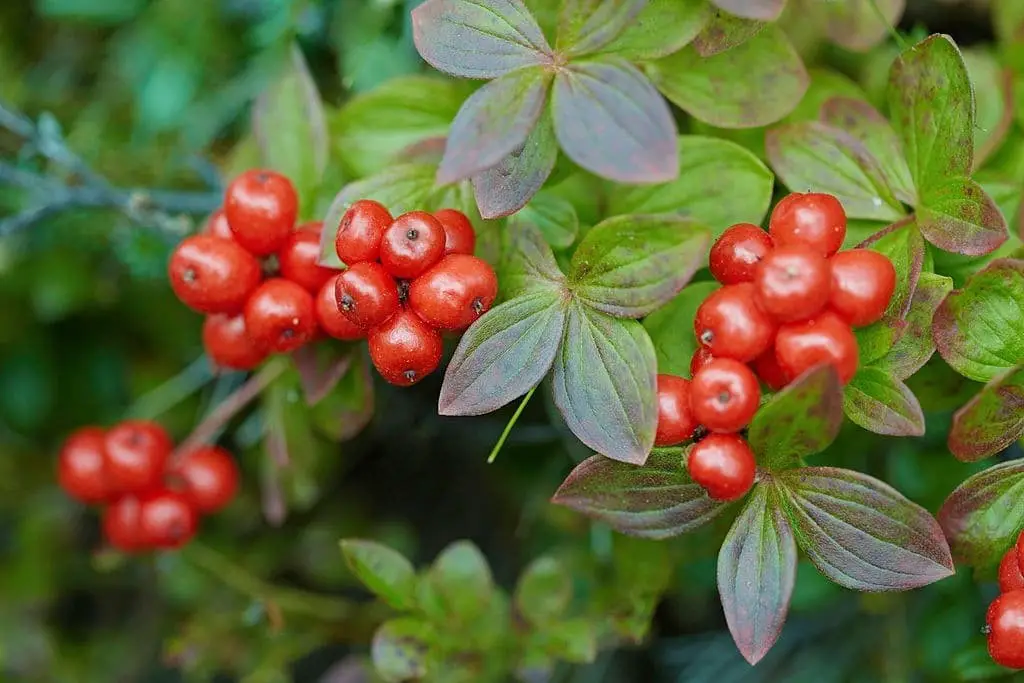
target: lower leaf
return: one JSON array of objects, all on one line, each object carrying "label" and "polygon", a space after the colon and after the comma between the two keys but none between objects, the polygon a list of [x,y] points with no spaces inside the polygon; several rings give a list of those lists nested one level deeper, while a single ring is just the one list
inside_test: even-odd
[{"label": "lower leaf", "polygon": [[880,434],[894,436],[922,436],[925,432],[924,414],[916,397],[904,383],[894,378],[890,373],[875,367],[861,368],[844,390],[843,409],[850,420],[867,430]]},{"label": "lower leaf", "polygon": [[939,510],[938,519],[951,547],[953,555],[957,561],[979,567],[988,567],[996,565],[1007,548],[1012,546],[1024,524],[1024,460],[1015,460],[996,465],[970,477],[951,493]]},{"label": "lower leaf", "polygon": [[376,671],[385,681],[399,683],[412,679],[420,679],[428,673],[427,665],[433,634],[429,624],[414,618],[397,618],[384,623],[375,633],[371,646],[371,654]]},{"label": "lower leaf", "polygon": [[955,413],[948,439],[949,448],[958,459],[969,462],[978,460],[1002,451],[1024,435],[1024,365],[1020,365],[997,377],[983,387],[980,392]]}]

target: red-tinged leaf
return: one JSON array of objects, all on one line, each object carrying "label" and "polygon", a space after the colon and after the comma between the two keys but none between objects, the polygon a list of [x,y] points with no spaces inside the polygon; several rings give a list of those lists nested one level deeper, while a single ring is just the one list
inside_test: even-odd
[{"label": "red-tinged leaf", "polygon": [[904,383],[885,370],[870,366],[861,368],[843,391],[843,408],[845,413],[855,424],[875,433],[893,436],[922,436],[925,432],[925,421],[921,407],[916,397]]},{"label": "red-tinged leaf", "polygon": [[427,0],[412,11],[413,38],[417,49],[424,60],[436,69],[455,76],[484,79],[496,78],[521,67],[550,64],[552,60],[551,49],[537,23],[521,0]]},{"label": "red-tinged leaf", "polygon": [[652,452],[646,464],[640,467],[619,462],[600,456],[593,456],[577,466],[569,475],[552,498],[552,503],[567,507],[606,524],[624,534],[655,539],[669,538],[698,528],[712,519],[724,509],[725,505],[708,497],[702,488],[690,479],[682,462],[682,449],[659,449]]},{"label": "red-tinged leaf", "polygon": [[917,213],[917,222],[921,232],[928,241],[943,250],[966,255],[981,255],[993,252],[1009,238],[1006,221],[995,202],[975,181],[965,177],[949,180],[928,186],[921,190]]},{"label": "red-tinged leaf", "polygon": [[607,56],[597,60],[572,64],[556,76],[552,102],[556,135],[562,148],[571,159],[585,169],[603,177],[622,183],[647,183],[666,182],[675,178],[678,172],[678,147],[675,124],[668,106],[644,75],[623,58]]},{"label": "red-tinged leaf", "polygon": [[612,42],[630,26],[647,4],[648,0],[562,0],[561,6],[556,47],[561,54],[572,57],[576,57],[597,52]]},{"label": "red-tinged leaf", "polygon": [[949,541],[954,556],[957,561],[981,568],[994,567],[1006,550],[1013,545],[1024,525],[1024,458],[998,464],[970,477],[951,493],[939,510],[938,519]]},{"label": "red-tinged leaf", "polygon": [[308,344],[293,352],[292,358],[299,375],[307,405],[314,405],[324,398],[342,378],[352,365],[353,349],[332,344]]},{"label": "red-tinged leaf", "polygon": [[906,319],[906,329],[895,344],[886,355],[873,364],[891,375],[898,380],[904,380],[914,374],[928,362],[935,350],[935,346],[932,331],[932,320],[935,312],[948,293],[952,290],[953,283],[950,278],[928,272],[921,272]]},{"label": "red-tinged leaf", "polygon": [[763,22],[744,19],[719,10],[713,10],[712,14],[703,28],[693,41],[693,46],[700,57],[709,57],[731,49],[751,39],[768,25]]},{"label": "red-tinged leaf", "polygon": [[747,19],[763,21],[773,21],[778,18],[785,6],[785,0],[711,0],[712,4],[725,11],[735,16]]},{"label": "red-tinged leaf", "polygon": [[821,3],[821,8],[824,14],[826,33],[831,41],[849,50],[857,52],[865,52],[883,40],[888,34],[889,28],[897,25],[903,13],[905,0],[841,0],[843,1]]},{"label": "red-tinged leaf", "polygon": [[1024,435],[1024,365],[1020,365],[992,379],[976,396],[954,414],[951,430],[948,439],[949,448],[958,459],[969,462],[979,460],[1002,451]]},{"label": "red-tinged leaf", "polygon": [[490,219],[511,215],[524,207],[543,186],[551,174],[557,160],[558,148],[549,108],[545,108],[525,141],[494,166],[474,176],[472,182],[476,202],[482,217]]},{"label": "red-tinged leaf", "polygon": [[506,232],[507,245],[504,251],[506,255],[499,272],[502,294],[506,299],[517,298],[525,294],[537,291],[565,290],[565,277],[559,268],[550,247],[539,230],[533,224],[514,222]]},{"label": "red-tinged leaf", "polygon": [[437,172],[437,183],[446,184],[465,179],[492,167],[525,143],[545,107],[551,77],[549,72],[540,68],[523,68],[509,73],[488,83],[474,93],[461,107],[449,131],[445,153]]},{"label": "red-tinged leaf", "polygon": [[793,532],[779,503],[773,485],[757,485],[729,531],[719,551],[717,569],[718,589],[729,630],[741,654],[752,666],[761,660],[778,639],[786,619],[795,582],[797,566],[797,549]]},{"label": "red-tinged leaf", "polygon": [[925,510],[886,484],[859,472],[829,467],[813,467],[787,471],[778,475],[779,491],[800,547],[811,561],[827,578],[844,587],[862,591],[888,591],[918,588],[950,576],[955,572],[948,545],[936,520]]}]

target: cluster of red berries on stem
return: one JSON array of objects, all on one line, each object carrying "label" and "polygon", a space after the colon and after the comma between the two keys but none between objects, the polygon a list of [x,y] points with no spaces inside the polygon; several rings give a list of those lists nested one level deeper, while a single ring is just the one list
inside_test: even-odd
[{"label": "cluster of red berries on stem", "polygon": [[885,255],[865,249],[839,250],[846,236],[846,213],[834,195],[794,192],[781,200],[771,214],[768,232],[750,223],[729,227],[712,246],[709,256],[710,274],[724,286],[711,293],[698,308],[693,326],[699,346],[690,363],[692,381],[672,375],[658,375],[659,419],[655,445],[666,446],[696,439],[686,461],[690,475],[714,499],[733,500],[745,494],[753,484],[757,470],[753,452],[740,432],[752,421],[761,401],[761,383],[775,392],[818,364],[832,364],[844,385],[857,373],[859,349],[852,328],[868,325],[880,319],[888,307],[896,286],[895,267]]},{"label": "cluster of red berries on stem", "polygon": [[1022,531],[1015,545],[1004,554],[998,570],[998,581],[1001,594],[991,603],[987,611],[985,630],[988,640],[988,647],[990,655],[995,662],[1003,666],[1014,669],[1024,669],[1024,531]]},{"label": "cluster of red berries on stem", "polygon": [[160,425],[146,420],[126,420],[106,430],[95,426],[83,427],[72,433],[63,444],[58,460],[58,482],[69,496],[83,503],[104,506],[102,529],[108,544],[125,552],[181,548],[195,535],[201,515],[213,514],[229,503],[237,491],[239,475],[235,461],[227,451],[217,446],[198,446],[174,457],[172,439]]}]

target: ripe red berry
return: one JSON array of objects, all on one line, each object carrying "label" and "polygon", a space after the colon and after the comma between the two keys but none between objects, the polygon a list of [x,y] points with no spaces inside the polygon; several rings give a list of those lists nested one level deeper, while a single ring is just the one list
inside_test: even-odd
[{"label": "ripe red berry", "polygon": [[401,215],[385,230],[380,247],[380,262],[391,275],[397,278],[411,279],[416,278],[439,261],[444,255],[446,238],[443,225],[432,215],[418,210]]},{"label": "ripe red berry", "polygon": [[442,330],[460,330],[469,326],[489,309],[497,294],[498,284],[495,272],[488,263],[474,256],[462,254],[450,254],[412,282],[409,289],[409,305],[429,325]]},{"label": "ripe red berry", "polygon": [[223,209],[217,209],[208,218],[203,234],[226,239],[233,239],[233,235]]},{"label": "ripe red berry", "polygon": [[729,228],[714,242],[709,254],[709,265],[711,273],[719,282],[726,285],[753,281],[755,270],[758,264],[773,248],[772,236],[758,226],[747,223],[740,223]]},{"label": "ripe red berry", "polygon": [[442,224],[445,234],[445,248],[444,252],[446,255],[455,253],[460,254],[473,255],[475,251],[476,236],[474,227],[468,217],[463,213],[454,209],[442,209],[432,214]]},{"label": "ripe red berry", "polygon": [[228,451],[216,446],[201,446],[184,454],[170,469],[170,474],[182,482],[182,492],[192,508],[201,513],[206,514],[214,512],[224,507],[233,499],[238,487],[239,472],[234,459]]},{"label": "ripe red berry", "polygon": [[708,350],[704,346],[699,346],[692,355],[689,368],[690,368],[690,378],[694,376],[706,365],[714,358]]},{"label": "ripe red berry", "polygon": [[776,246],[804,245],[813,249],[826,258],[837,252],[845,239],[847,224],[846,214],[839,200],[832,195],[820,193],[793,193],[780,200],[771,214],[769,230]]},{"label": "ripe red berry", "polygon": [[161,483],[166,463],[173,447],[171,438],[159,424],[145,420],[126,420],[112,427],[105,435],[104,448],[106,456],[105,469],[111,492],[115,494],[140,494],[158,487]]},{"label": "ripe red berry", "polygon": [[168,268],[170,284],[177,297],[187,306],[201,313],[235,313],[243,307],[247,298],[259,284],[262,277],[261,266],[255,257],[233,241],[208,235],[194,235],[181,242],[172,253]]},{"label": "ripe red berry", "polygon": [[829,261],[806,246],[794,245],[780,247],[766,255],[756,270],[754,282],[759,306],[779,322],[791,322],[810,318],[822,310],[828,302],[831,281]]},{"label": "ripe red berry", "polygon": [[1018,560],[1018,564],[1024,572],[1024,530],[1022,530],[1018,538],[1016,545],[1016,549]]},{"label": "ripe red berry", "polygon": [[336,291],[339,275],[334,276],[323,285],[317,294],[315,301],[316,318],[319,326],[324,332],[332,337],[343,340],[355,340],[364,338],[367,330],[356,325],[339,309]]},{"label": "ripe red berry", "polygon": [[421,320],[414,312],[404,310],[398,312],[382,325],[372,330],[369,335],[369,352],[374,365],[385,380],[392,384],[406,387],[414,384],[435,370],[440,363],[443,347],[440,334]]},{"label": "ripe red berry", "polygon": [[63,490],[71,497],[84,503],[95,504],[106,500],[110,494],[105,471],[105,431],[98,427],[83,427],[74,432],[65,440],[58,458],[58,481]]},{"label": "ripe red berry", "polygon": [[161,489],[141,498],[139,510],[139,533],[142,540],[147,546],[162,549],[176,549],[185,545],[195,534],[198,523],[198,514],[184,494],[166,489]]},{"label": "ripe red berry", "polygon": [[764,384],[774,391],[780,390],[786,386],[789,380],[785,372],[778,363],[774,347],[771,347],[753,361],[751,365],[755,373]]},{"label": "ripe red berry", "polygon": [[1011,669],[1024,669],[1024,589],[1002,594],[993,601],[987,610],[986,621],[989,654],[996,663]]},{"label": "ripe red berry", "polygon": [[690,407],[690,381],[674,375],[658,374],[657,381],[658,420],[654,446],[673,446],[691,438],[698,424],[692,415]]},{"label": "ripe red berry", "polygon": [[998,569],[998,582],[1000,591],[1004,593],[1010,592],[1016,590],[1024,590],[1024,575],[1018,562],[1016,548],[1012,548],[1004,554]]},{"label": "ripe red berry", "polygon": [[858,365],[858,348],[856,339],[849,325],[834,312],[828,310],[809,320],[782,325],[776,335],[775,346],[776,359],[790,381],[812,367],[822,363],[830,363],[836,368],[841,382],[845,385],[856,373]]},{"label": "ripe red berry", "polygon": [[237,370],[252,370],[266,358],[266,353],[253,340],[248,333],[244,316],[239,314],[234,316],[222,315],[211,315],[205,319],[202,329],[202,339],[204,348],[211,361],[215,366]]},{"label": "ripe red berry", "polygon": [[336,280],[336,307],[355,325],[365,330],[382,324],[397,312],[400,306],[398,286],[393,277],[378,263],[360,262],[343,271]]},{"label": "ripe red berry", "polygon": [[118,498],[104,509],[101,524],[104,537],[111,546],[123,552],[133,552],[145,549],[146,545],[141,533],[140,522],[140,502],[136,496],[127,495]]},{"label": "ripe red berry", "polygon": [[338,228],[335,242],[336,252],[340,260],[348,266],[352,266],[357,263],[378,261],[381,242],[384,233],[393,221],[391,214],[382,204],[372,200],[360,200],[353,203],[343,215]]},{"label": "ripe red berry", "polygon": [[263,256],[276,252],[281,248],[294,227],[298,211],[298,196],[289,178],[273,171],[256,169],[247,171],[236,178],[227,188],[224,206],[224,211],[236,241],[254,255]]},{"label": "ripe red berry", "polygon": [[299,285],[283,278],[273,278],[262,283],[250,297],[244,309],[245,324],[251,339],[259,347],[273,353],[285,353],[301,347],[312,339],[317,331],[314,301],[311,294]]},{"label": "ripe red berry", "polygon": [[281,277],[296,283],[315,294],[325,282],[336,274],[337,270],[320,265],[320,245],[322,224],[318,222],[302,226],[290,234],[278,255]]},{"label": "ripe red berry", "polygon": [[743,362],[751,361],[770,346],[775,327],[774,321],[756,305],[754,287],[750,282],[725,286],[711,293],[700,306],[696,314],[694,327],[697,340],[716,358],[730,358]]},{"label": "ripe red berry", "polygon": [[750,368],[742,363],[728,358],[715,358],[693,377],[690,386],[690,404],[693,418],[712,432],[730,433],[738,431],[747,425],[757,410],[760,399],[760,388],[756,377]]},{"label": "ripe red berry", "polygon": [[737,434],[709,434],[690,449],[687,460],[688,471],[693,481],[703,487],[712,499],[723,501],[731,501],[742,497],[753,485],[756,473],[756,462],[752,451],[745,439]]},{"label": "ripe red berry", "polygon": [[868,249],[856,249],[837,253],[830,259],[831,271],[831,290],[829,306],[855,327],[865,326],[880,319],[888,307],[896,286],[896,271],[891,261],[883,254]]}]

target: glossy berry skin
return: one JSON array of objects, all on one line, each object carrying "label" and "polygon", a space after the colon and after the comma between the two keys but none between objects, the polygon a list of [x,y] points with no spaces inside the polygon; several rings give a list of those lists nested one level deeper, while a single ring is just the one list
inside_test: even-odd
[{"label": "glossy berry skin", "polygon": [[746,222],[729,227],[714,243],[709,254],[709,265],[711,273],[715,279],[724,285],[753,281],[756,267],[760,262],[773,248],[773,241],[770,235],[758,226]]},{"label": "glossy berry skin", "polygon": [[107,506],[103,512],[101,524],[104,537],[108,543],[116,549],[125,552],[135,552],[146,549],[146,544],[141,534],[140,521],[140,503],[138,497],[129,495],[120,497]]},{"label": "glossy berry skin", "polygon": [[1024,590],[1024,574],[1021,570],[1015,549],[1012,548],[1004,554],[999,566],[998,573],[998,581],[1000,592],[1005,593],[1017,590]]},{"label": "glossy berry skin", "polygon": [[657,394],[658,416],[655,445],[659,447],[676,445],[691,438],[698,424],[691,414],[690,405],[690,381],[674,375],[661,374],[657,375]]},{"label": "glossy berry skin", "polygon": [[171,286],[177,297],[187,306],[201,313],[236,313],[243,307],[248,297],[259,284],[262,278],[261,266],[255,257],[232,240],[208,235],[195,235],[185,239],[175,249],[169,262],[168,273]]},{"label": "glossy berry skin", "polygon": [[245,324],[251,339],[259,347],[271,353],[284,353],[297,349],[312,340],[317,331],[314,302],[311,294],[298,284],[282,278],[274,278],[266,281],[251,295],[244,309]]},{"label": "glossy berry skin", "polygon": [[754,282],[758,306],[779,322],[792,322],[809,318],[821,311],[829,301],[831,278],[828,260],[806,246],[782,246],[766,255],[756,270]]},{"label": "glossy berry skin", "polygon": [[498,292],[498,282],[495,272],[487,262],[473,256],[462,254],[450,254],[411,283],[409,290],[409,305],[428,324],[440,330],[460,330],[469,326],[490,308]]},{"label": "glossy berry skin", "polygon": [[109,489],[105,472],[105,431],[98,427],[83,427],[74,432],[65,440],[58,458],[58,481],[63,490],[71,497],[83,503],[92,504],[103,502],[109,498]]},{"label": "glossy berry skin", "polygon": [[759,405],[760,397],[760,386],[752,370],[744,364],[728,358],[715,358],[693,377],[690,386],[690,405],[693,418],[712,432],[725,433],[737,432],[749,424]]},{"label": "glossy berry skin", "polygon": [[690,378],[694,376],[706,365],[714,358],[708,350],[704,347],[700,346],[695,351],[690,362]]},{"label": "glossy berry skin", "polygon": [[289,235],[284,245],[278,253],[278,259],[280,267],[280,276],[298,284],[312,293],[317,293],[323,284],[340,271],[319,265],[320,255],[321,223],[313,223],[301,227]]},{"label": "glossy berry skin", "polygon": [[330,336],[342,340],[350,341],[364,338],[367,330],[354,324],[338,307],[336,289],[339,275],[335,275],[322,285],[315,299],[315,307],[316,319],[320,329]]},{"label": "glossy berry skin", "polygon": [[266,358],[266,353],[252,339],[247,330],[244,315],[211,315],[204,320],[202,331],[203,347],[214,366],[236,370],[252,370]]},{"label": "glossy berry skin", "polygon": [[382,204],[372,200],[360,200],[355,202],[347,209],[340,222],[336,235],[335,244],[336,252],[340,260],[348,266],[363,262],[378,261],[381,241],[385,231],[393,221],[391,214]]},{"label": "glossy berry skin", "polygon": [[112,427],[105,435],[104,446],[106,456],[105,469],[110,488],[112,494],[140,494],[158,487],[161,483],[165,467],[173,447],[172,439],[161,426],[153,422],[144,420],[126,420]]},{"label": "glossy berry skin", "polygon": [[809,320],[782,325],[776,335],[775,346],[776,359],[790,381],[814,366],[823,363],[830,363],[836,368],[841,382],[845,385],[855,375],[858,365],[858,348],[856,339],[849,325],[834,312],[828,310]]},{"label": "glossy berry skin", "polygon": [[845,212],[839,200],[831,195],[820,193],[793,193],[781,199],[774,209],[770,217],[769,231],[777,247],[799,245],[810,247],[821,255],[827,257],[836,253],[841,247],[846,235],[847,221]]},{"label": "glossy berry skin", "polygon": [[989,654],[996,663],[1011,669],[1024,669],[1024,589],[1001,594],[990,605],[987,611],[986,622]]},{"label": "glossy berry skin", "polygon": [[1024,572],[1024,530],[1022,530],[1020,534],[1016,543],[1016,550],[1018,559],[1018,563]]},{"label": "glossy berry skin", "polygon": [[223,209],[216,209],[210,216],[202,233],[216,237],[233,240],[233,235]]},{"label": "glossy berry skin", "polygon": [[688,471],[693,481],[703,487],[711,498],[720,501],[730,501],[738,499],[747,493],[753,485],[756,474],[756,462],[752,451],[745,439],[737,434],[710,434],[691,448],[687,460]]},{"label": "glossy berry skin", "polygon": [[228,186],[225,197],[224,211],[236,241],[253,255],[264,256],[277,252],[284,244],[295,225],[298,212],[298,196],[290,180],[281,174],[269,170],[255,169],[241,174]]},{"label": "glossy berry skin", "polygon": [[830,260],[831,280],[830,307],[855,327],[868,325],[880,319],[887,309],[895,289],[896,281],[896,272],[892,262],[884,255],[868,249],[854,249],[835,254]]},{"label": "glossy berry skin", "polygon": [[167,489],[161,489],[141,498],[139,510],[139,534],[144,544],[154,548],[169,550],[182,547],[195,535],[198,524],[198,515],[185,494]]},{"label": "glossy berry skin", "polygon": [[195,511],[204,514],[216,512],[226,506],[234,497],[238,488],[239,471],[234,459],[228,451],[216,446],[201,446],[186,453],[168,471],[173,477],[181,482],[182,488],[181,492]]},{"label": "glossy berry skin", "polygon": [[341,273],[335,281],[336,306],[355,326],[365,329],[375,327],[383,323],[396,313],[400,306],[398,285],[393,277],[378,263],[362,262],[354,265]]},{"label": "glossy berry skin", "polygon": [[434,217],[442,224],[445,234],[445,245],[444,254],[460,254],[473,255],[475,251],[476,236],[474,227],[468,217],[458,210],[445,208],[435,212]]},{"label": "glossy berry skin", "polygon": [[371,330],[368,337],[370,355],[374,365],[385,380],[394,385],[409,386],[418,382],[437,368],[441,359],[443,348],[440,334],[425,323],[412,311],[404,310],[398,312],[382,325]]},{"label": "glossy berry skin", "polygon": [[694,327],[697,340],[716,358],[730,358],[743,362],[749,362],[766,350],[770,344],[777,324],[756,305],[754,284],[747,283],[725,286],[711,293],[697,310]]},{"label": "glossy berry skin", "polygon": [[767,350],[755,359],[751,364],[752,369],[758,377],[767,387],[773,391],[779,391],[787,385],[789,380],[784,370],[782,369],[777,360],[774,347]]},{"label": "glossy berry skin", "polygon": [[414,279],[436,264],[444,255],[446,238],[443,225],[431,214],[419,211],[415,211],[401,215],[385,230],[380,247],[380,262],[394,278]]}]

